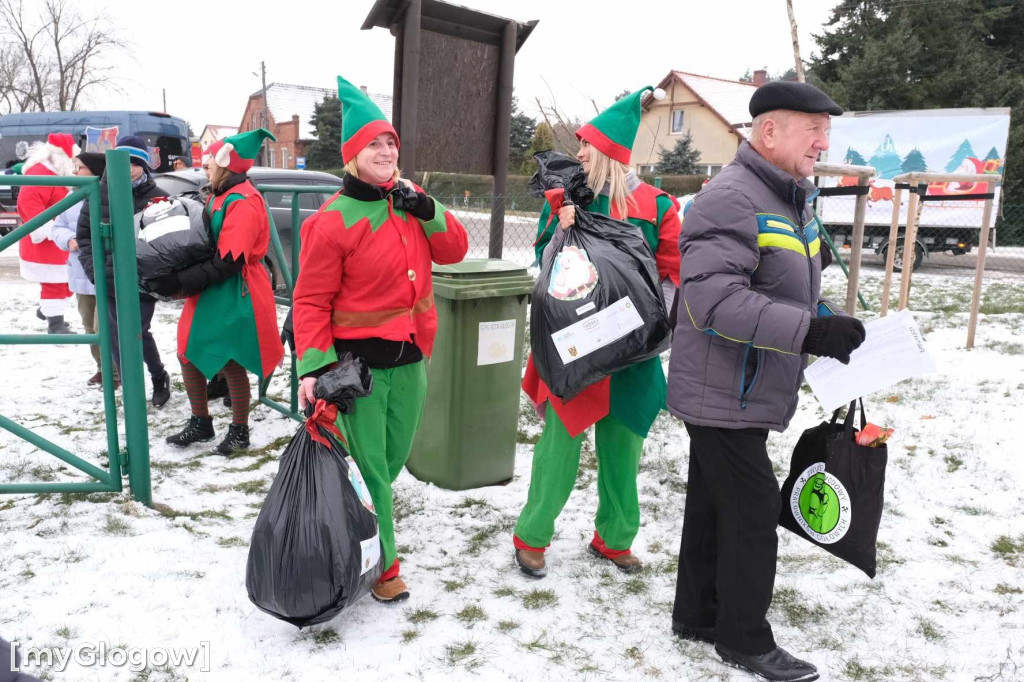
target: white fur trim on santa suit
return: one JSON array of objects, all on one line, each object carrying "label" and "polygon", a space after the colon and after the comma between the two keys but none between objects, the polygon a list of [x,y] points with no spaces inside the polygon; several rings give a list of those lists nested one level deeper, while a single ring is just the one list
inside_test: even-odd
[{"label": "white fur trim on santa suit", "polygon": [[46,317],[62,316],[67,306],[68,298],[49,299],[51,298],[40,298],[39,304],[40,312]]},{"label": "white fur trim on santa suit", "polygon": [[67,262],[60,264],[39,263],[20,259],[20,274],[22,278],[28,281],[38,283],[65,283],[68,281]]},{"label": "white fur trim on santa suit", "polygon": [[50,220],[34,230],[30,235],[30,239],[35,245],[47,240],[52,240],[52,230],[55,220]]}]

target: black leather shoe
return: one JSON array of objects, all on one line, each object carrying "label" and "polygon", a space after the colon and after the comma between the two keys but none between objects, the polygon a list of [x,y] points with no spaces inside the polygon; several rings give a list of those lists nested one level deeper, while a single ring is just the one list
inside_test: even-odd
[{"label": "black leather shoe", "polygon": [[170,395],[170,381],[168,372],[165,371],[161,377],[153,379],[153,392],[151,402],[155,407],[159,408],[163,406],[169,401]]},{"label": "black leather shoe", "polygon": [[230,424],[227,436],[224,439],[215,449],[218,454],[225,455],[229,455],[236,451],[248,449],[250,444],[249,435],[249,427],[245,424]]},{"label": "black leather shoe", "polygon": [[200,417],[192,415],[183,430],[176,434],[167,438],[166,442],[175,446],[182,447],[199,442],[207,442],[211,440],[216,436],[212,424],[212,417]]},{"label": "black leather shoe", "polygon": [[215,378],[210,379],[207,385],[207,396],[208,400],[213,400],[218,398],[222,398],[228,395],[228,387],[226,378],[222,374],[218,374],[213,377]]},{"label": "black leather shoe", "polygon": [[820,679],[817,670],[814,665],[796,658],[780,647],[776,647],[773,651],[760,655],[747,655],[729,649],[719,644],[715,647],[717,652],[726,664],[754,674],[766,680],[773,682],[809,682]]},{"label": "black leather shoe", "polygon": [[715,628],[711,627],[689,626],[673,620],[672,625],[672,630],[675,635],[685,640],[710,644],[715,644]]}]

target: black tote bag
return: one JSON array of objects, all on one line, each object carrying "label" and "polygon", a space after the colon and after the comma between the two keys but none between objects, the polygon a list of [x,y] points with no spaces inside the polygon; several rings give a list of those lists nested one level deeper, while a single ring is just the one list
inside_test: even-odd
[{"label": "black tote bag", "polygon": [[[804,431],[794,450],[789,474],[782,487],[782,509],[780,525],[857,567],[873,578],[876,572],[876,544],[883,506],[887,446],[870,447],[857,444],[853,426],[857,400],[849,405],[845,420],[837,424],[840,410],[835,410],[831,420]],[[866,418],[861,401],[860,427],[865,428]]]}]

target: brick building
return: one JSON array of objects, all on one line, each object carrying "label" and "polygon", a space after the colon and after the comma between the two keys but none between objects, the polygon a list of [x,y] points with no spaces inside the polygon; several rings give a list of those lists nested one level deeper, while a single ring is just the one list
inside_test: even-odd
[{"label": "brick building", "polygon": [[[266,110],[270,120],[264,120],[264,90],[258,91],[249,96],[238,130],[242,132],[264,127],[271,131],[278,140],[267,141],[261,154],[264,158],[257,160],[260,165],[278,168],[296,168],[296,159],[305,156],[309,144],[316,139],[315,132],[310,122],[316,105],[323,101],[325,96],[337,96],[336,89],[276,83],[272,83],[266,87]],[[390,120],[392,113],[392,99],[390,95],[368,93],[369,97],[378,105]],[[341,162],[339,150],[339,167]],[[338,145],[340,151],[340,139]]]}]

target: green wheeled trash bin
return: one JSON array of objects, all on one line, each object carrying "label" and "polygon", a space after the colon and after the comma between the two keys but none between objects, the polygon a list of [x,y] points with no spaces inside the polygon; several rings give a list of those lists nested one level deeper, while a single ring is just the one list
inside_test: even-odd
[{"label": "green wheeled trash bin", "polygon": [[447,489],[462,490],[507,482],[513,477],[519,412],[527,297],[535,284],[525,267],[504,260],[468,259],[458,264],[433,267],[433,287],[438,317],[438,330],[428,370],[428,388],[424,415],[406,466],[416,478]]}]

